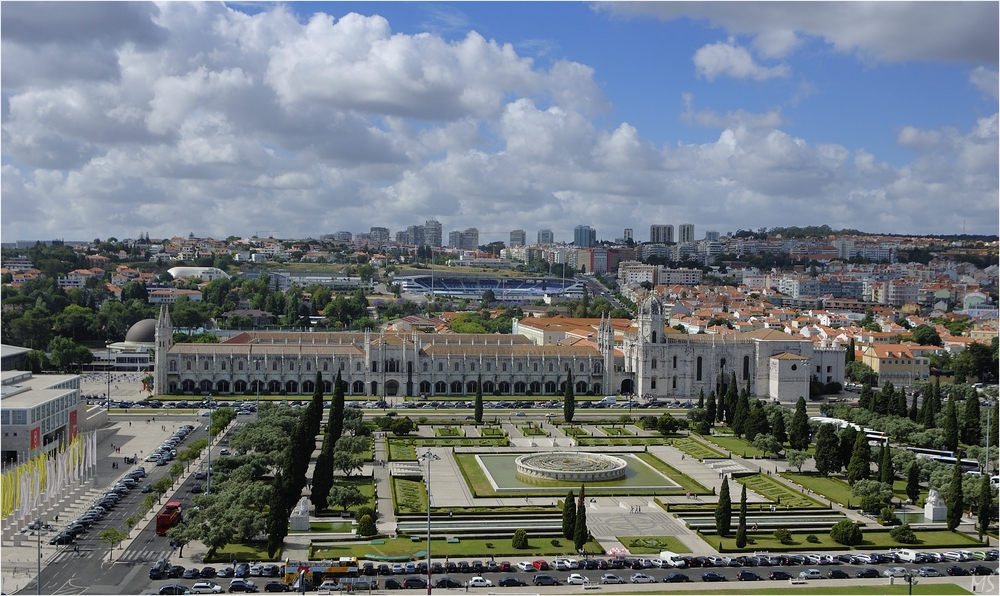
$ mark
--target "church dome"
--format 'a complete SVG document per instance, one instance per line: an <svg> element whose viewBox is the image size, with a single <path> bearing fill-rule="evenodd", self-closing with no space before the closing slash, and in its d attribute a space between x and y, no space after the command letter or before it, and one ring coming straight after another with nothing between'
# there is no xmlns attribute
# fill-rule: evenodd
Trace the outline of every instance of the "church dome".
<svg viewBox="0 0 1000 596"><path fill-rule="evenodd" d="M156 319L146 319L137 322L130 328L126 334L125 341L129 343L147 343L151 344L155 343Z"/></svg>

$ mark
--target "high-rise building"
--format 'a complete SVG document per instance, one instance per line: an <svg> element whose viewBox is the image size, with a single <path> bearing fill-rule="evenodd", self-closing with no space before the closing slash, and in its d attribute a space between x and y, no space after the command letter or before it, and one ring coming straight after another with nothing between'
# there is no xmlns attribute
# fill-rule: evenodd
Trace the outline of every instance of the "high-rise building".
<svg viewBox="0 0 1000 596"><path fill-rule="evenodd" d="M332 235L335 242L351 242L353 238L353 234L349 231L337 231Z"/></svg>
<svg viewBox="0 0 1000 596"><path fill-rule="evenodd" d="M518 246L526 246L526 232L522 229L510 231L509 246L513 247Z"/></svg>
<svg viewBox="0 0 1000 596"><path fill-rule="evenodd" d="M706 231L705 240L712 242L718 242L720 238L720 232L716 231L710 231Z"/></svg>
<svg viewBox="0 0 1000 596"><path fill-rule="evenodd" d="M537 231L537 244L543 245L544 244L552 244L555 242L553 233L551 229L542 229Z"/></svg>
<svg viewBox="0 0 1000 596"><path fill-rule="evenodd" d="M479 233L477 228L469 228L462 232L461 245L462 249L474 251L478 250L479 240Z"/></svg>
<svg viewBox="0 0 1000 596"><path fill-rule="evenodd" d="M574 230L574 245L579 248L586 248L593 247L596 243L596 230L590 226L584 225L577 225Z"/></svg>
<svg viewBox="0 0 1000 596"><path fill-rule="evenodd" d="M442 247L442 227L441 223L435 220L427 220L423 227L423 237L424 244L437 248Z"/></svg>
<svg viewBox="0 0 1000 596"><path fill-rule="evenodd" d="M454 248L462 248L462 232L458 230L454 230L449 233L449 239L448 246Z"/></svg>
<svg viewBox="0 0 1000 596"><path fill-rule="evenodd" d="M383 227L370 227L370 241L377 243L382 243L390 241L390 229Z"/></svg>
<svg viewBox="0 0 1000 596"><path fill-rule="evenodd" d="M623 238L625 242L632 241L633 239L633 229L631 228L625 228L624 231Z"/></svg>
<svg viewBox="0 0 1000 596"><path fill-rule="evenodd" d="M659 224L650 225L649 243L671 243L674 241L673 237L674 229L673 225Z"/></svg>
<svg viewBox="0 0 1000 596"><path fill-rule="evenodd" d="M694 224L687 223L679 225L678 229L678 243L693 243L695 240L695 231Z"/></svg>
<svg viewBox="0 0 1000 596"><path fill-rule="evenodd" d="M417 246L425 244L424 233L424 227L417 225L409 225L406 230L406 245Z"/></svg>

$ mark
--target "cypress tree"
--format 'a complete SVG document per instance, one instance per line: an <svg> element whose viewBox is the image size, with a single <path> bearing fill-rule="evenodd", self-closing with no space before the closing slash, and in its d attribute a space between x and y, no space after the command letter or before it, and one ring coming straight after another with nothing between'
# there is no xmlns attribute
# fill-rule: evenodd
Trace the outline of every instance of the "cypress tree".
<svg viewBox="0 0 1000 596"><path fill-rule="evenodd" d="M881 451L881 457L879 465L879 473L880 481L887 484L892 485L895 475L891 455L891 450L888 444L886 442Z"/></svg>
<svg viewBox="0 0 1000 596"><path fill-rule="evenodd" d="M709 393L706 405L706 418L710 424L714 424L717 420L716 419L717 407L715 395L714 391Z"/></svg>
<svg viewBox="0 0 1000 596"><path fill-rule="evenodd" d="M996 490L990 483L988 474L984 474L980 479L980 483L978 493L978 535L981 542L987 530L992 519L997 516L997 510L994 504L993 496Z"/></svg>
<svg viewBox="0 0 1000 596"><path fill-rule="evenodd" d="M920 489L920 467L915 461L910 464L907 474L906 494L911 503L916 504L919 497Z"/></svg>
<svg viewBox="0 0 1000 596"><path fill-rule="evenodd" d="M908 417L908 410L906 400L906 391L902 388L896 392L894 403L893 412L894 415L905 418Z"/></svg>
<svg viewBox="0 0 1000 596"><path fill-rule="evenodd" d="M758 435L764 434L768 434L771 430L762 404L759 400L755 399L750 407L750 412L744 427L744 432L748 441L752 443Z"/></svg>
<svg viewBox="0 0 1000 596"><path fill-rule="evenodd" d="M481 372L477 379L475 399L475 404L474 417L477 424L482 423L483 417L483 400L482 389Z"/></svg>
<svg viewBox="0 0 1000 596"><path fill-rule="evenodd" d="M957 450L959 442L959 432L957 416L954 397L950 397L945 407L945 413L943 425L944 436L946 449L954 452Z"/></svg>
<svg viewBox="0 0 1000 596"><path fill-rule="evenodd" d="M963 512L965 506L962 486L963 472L960 461L961 455L956 453L957 460L953 469L953 473L950 485L950 491L949 498L947 502L947 511L946 518L947 526L950 531L955 531L960 524Z"/></svg>
<svg viewBox="0 0 1000 596"><path fill-rule="evenodd" d="M859 398L859 407L871 411L873 407L873 393L869 383L864 383Z"/></svg>
<svg viewBox="0 0 1000 596"><path fill-rule="evenodd" d="M731 382L727 385L726 392L726 423L731 426L733 424L739 400L737 387L735 373L732 373Z"/></svg>
<svg viewBox="0 0 1000 596"><path fill-rule="evenodd" d="M743 548L747 545L746 526L747 496L746 484L743 484L742 489L738 526L736 537L736 546L739 548Z"/></svg>
<svg viewBox="0 0 1000 596"><path fill-rule="evenodd" d="M705 406L705 397L703 388L702 387L699 391L698 408L704 408Z"/></svg>
<svg viewBox="0 0 1000 596"><path fill-rule="evenodd" d="M779 410L775 412L772 425L773 429L772 433L779 442L783 444L788 441L788 437L785 428L785 418L783 412Z"/></svg>
<svg viewBox="0 0 1000 596"><path fill-rule="evenodd" d="M740 437L744 435L747 423L750 413L749 406L749 402L745 395L741 394L737 399L737 403L731 425L733 431L736 437Z"/></svg>
<svg viewBox="0 0 1000 596"><path fill-rule="evenodd" d="M804 397L800 396L797 401L795 410L789 431L789 443L792 448L798 450L806 450L810 442L810 435L806 410L806 403Z"/></svg>
<svg viewBox="0 0 1000 596"><path fill-rule="evenodd" d="M933 391L931 395L933 412L935 416L942 411L942 394L940 384L940 376L936 376L934 380Z"/></svg>
<svg viewBox="0 0 1000 596"><path fill-rule="evenodd" d="M855 361L855 339L851 338L849 347L845 352L845 364Z"/></svg>
<svg viewBox="0 0 1000 596"><path fill-rule="evenodd" d="M715 511L715 518L719 535L725 537L729 535L731 530L731 521L732 505L729 486L728 479L724 478L720 491L718 502Z"/></svg>
<svg viewBox="0 0 1000 596"><path fill-rule="evenodd" d="M576 550L580 551L588 541L589 531L587 525L585 492L585 488L581 484L575 519L573 540Z"/></svg>
<svg viewBox="0 0 1000 596"><path fill-rule="evenodd" d="M918 397L916 393L913 395L913 400L908 412L908 416L911 421L916 422L918 418L918 412L919 414L918 405Z"/></svg>
<svg viewBox="0 0 1000 596"><path fill-rule="evenodd" d="M850 462L854 446L859 432L849 425L839 433L840 445L839 450L840 455L838 469L842 467L847 467Z"/></svg>
<svg viewBox="0 0 1000 596"><path fill-rule="evenodd" d="M967 397L964 404L961 428L961 441L967 445L978 445L982 439L982 431L980 409L980 405L977 397Z"/></svg>
<svg viewBox="0 0 1000 596"><path fill-rule="evenodd" d="M321 373L317 370L315 384L315 388L310 406L309 415L309 430L314 437L320 433L324 410L323 406L322 379Z"/></svg>
<svg viewBox="0 0 1000 596"><path fill-rule="evenodd" d="M925 392L919 415L919 422L923 425L925 429L930 429L935 428L936 424L934 406L934 401L932 395L934 390L932 384Z"/></svg>
<svg viewBox="0 0 1000 596"><path fill-rule="evenodd" d="M320 453L317 457L313 475L310 499L315 508L317 515L328 507L327 498L333 485L334 474L333 461L334 442L328 425L324 437Z"/></svg>
<svg viewBox="0 0 1000 596"><path fill-rule="evenodd" d="M572 422L575 412L575 397L572 384L572 371L567 369L567 378L564 393L564 418L566 422ZM566 538L571 540L571 537Z"/></svg>
<svg viewBox="0 0 1000 596"><path fill-rule="evenodd" d="M869 479L871 471L871 455L867 437L865 433L859 432L857 434L847 472L847 479L849 484L853 486L859 480L864 480Z"/></svg>
<svg viewBox="0 0 1000 596"><path fill-rule="evenodd" d="M816 441L816 446L814 454L815 467L820 474L825 477L830 473L839 471L841 467L839 449L839 442L834 428L832 424L822 424L817 432Z"/></svg>
<svg viewBox="0 0 1000 596"><path fill-rule="evenodd" d="M328 427L332 442L335 444L342 434L343 430L344 412L345 403L343 382L339 370L334 383L334 389L333 400L329 417Z"/></svg>
<svg viewBox="0 0 1000 596"><path fill-rule="evenodd" d="M576 506L574 493L571 489L567 495L564 502L562 516L562 530L564 538L568 540L574 540L576 525Z"/></svg>

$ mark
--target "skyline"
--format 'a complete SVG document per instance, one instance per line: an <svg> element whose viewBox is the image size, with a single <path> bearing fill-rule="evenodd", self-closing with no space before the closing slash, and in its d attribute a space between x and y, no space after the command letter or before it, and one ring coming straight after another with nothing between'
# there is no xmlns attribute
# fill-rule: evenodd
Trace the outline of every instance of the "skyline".
<svg viewBox="0 0 1000 596"><path fill-rule="evenodd" d="M613 239L630 226L640 241L651 224L693 223L697 232L824 224L876 233L997 234L999 211L997 103L997 3L388 3L178 4L5 3L2 15L2 233L4 240L187 235L222 237L261 229L276 237L306 237L384 225L394 231L435 218L446 232L477 226L481 243L506 239L511 229L551 229L564 240L581 224L594 226L600 239Z"/></svg>

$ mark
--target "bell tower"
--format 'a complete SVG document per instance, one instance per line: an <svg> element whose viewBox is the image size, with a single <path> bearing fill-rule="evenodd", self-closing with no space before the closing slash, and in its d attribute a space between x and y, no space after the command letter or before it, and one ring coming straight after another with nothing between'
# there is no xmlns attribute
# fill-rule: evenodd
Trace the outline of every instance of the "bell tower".
<svg viewBox="0 0 1000 596"><path fill-rule="evenodd" d="M173 327L169 311L166 305L161 306L155 329L154 378L154 391L161 394L165 394L169 392L167 377L168 370L167 365L167 357L169 350L172 345Z"/></svg>
<svg viewBox="0 0 1000 596"><path fill-rule="evenodd" d="M665 321L663 311L663 306L659 299L651 293L642 303L639 309L638 324L638 333L641 344L648 344L665 343L664 335Z"/></svg>

